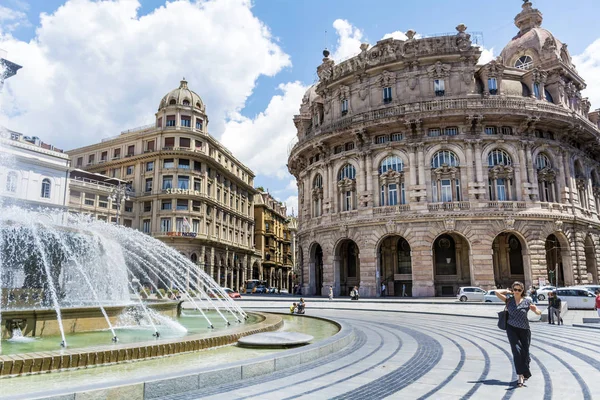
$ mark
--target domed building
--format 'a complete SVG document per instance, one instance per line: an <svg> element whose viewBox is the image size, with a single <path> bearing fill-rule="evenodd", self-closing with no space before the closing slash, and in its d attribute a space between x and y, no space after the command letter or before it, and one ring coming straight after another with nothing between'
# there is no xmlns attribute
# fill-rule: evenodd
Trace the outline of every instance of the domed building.
<svg viewBox="0 0 600 400"><path fill-rule="evenodd" d="M289 171L297 178L299 193L298 263L302 268L303 294L327 295L329 286L333 286L335 295L346 295L356 285L363 296L378 296L383 282L388 296L454 296L460 286L506 287L516 280L524 281L527 286L549 284L566 285L598 283L600 248L600 128L597 111L590 112L590 102L580 95L586 84L573 65L567 47L542 26L542 13L526 1L514 21L519 31L496 59L484 65L477 65L482 50L472 42L466 26L459 24L455 35L418 38L415 31L407 31L407 40L383 39L371 47L364 43L359 54L336 65L326 50L317 71L320 80L307 91L295 120L298 141L289 152Z"/></svg>
<svg viewBox="0 0 600 400"><path fill-rule="evenodd" d="M198 264L221 285L237 289L252 276L252 271L261 268L260 255L255 252L253 239L254 235L254 173L213 137L208 132L208 118L205 105L200 96L188 88L188 83L184 78L178 87L165 95L160 102L154 123L125 131L117 136L92 145L69 151L73 166L128 182L130 197L121 203L119 222L111 210L117 210L117 205L111 197L111 188L104 188L104 196L99 192L71 190L70 203L78 204L77 211L89 214L95 218L120 223L140 230L172 246ZM87 187L103 186L89 180Z"/></svg>

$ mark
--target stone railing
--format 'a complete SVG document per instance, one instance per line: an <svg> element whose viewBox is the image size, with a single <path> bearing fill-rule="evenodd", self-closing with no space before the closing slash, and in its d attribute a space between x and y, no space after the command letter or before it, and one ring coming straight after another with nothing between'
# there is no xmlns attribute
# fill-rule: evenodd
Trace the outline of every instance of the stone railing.
<svg viewBox="0 0 600 400"><path fill-rule="evenodd" d="M471 207L470 202L466 201L459 202L436 203L428 203L428 211L436 211L445 210L449 211L464 210L469 210Z"/></svg>
<svg viewBox="0 0 600 400"><path fill-rule="evenodd" d="M344 117L323 125L318 128L313 128L309 135L293 145L289 150L289 155L300 145L314 136L345 128L355 123L363 123L420 112L452 110L481 110L485 109L496 110L503 109L523 111L537 111L550 112L567 117L575 117L589 127L597 131L599 129L590 120L565 107L533 99L518 97L497 96L489 98L442 99L390 106Z"/></svg>
<svg viewBox="0 0 600 400"><path fill-rule="evenodd" d="M525 202L511 201L490 201L488 202L487 203L487 208L500 209L523 209L527 208L527 204Z"/></svg>

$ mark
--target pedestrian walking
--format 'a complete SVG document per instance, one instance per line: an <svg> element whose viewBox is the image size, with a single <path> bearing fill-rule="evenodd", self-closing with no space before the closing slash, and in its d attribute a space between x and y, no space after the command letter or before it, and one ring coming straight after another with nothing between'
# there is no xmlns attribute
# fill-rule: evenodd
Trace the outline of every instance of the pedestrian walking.
<svg viewBox="0 0 600 400"><path fill-rule="evenodd" d="M330 301L333 300L333 289L331 285L329 288L329 299Z"/></svg>
<svg viewBox="0 0 600 400"><path fill-rule="evenodd" d="M530 365L530 356L529 351L531 340L531 333L527 316L529 309L540 316L542 312L531 301L524 297L524 287L523 283L517 281L512 284L511 290L506 289L496 290L496 296L504 302L505 302L508 315L506 327L507 336L510 344L514 362L515 369L518 376L517 387L522 387L525 381L531 377Z"/></svg>
<svg viewBox="0 0 600 400"><path fill-rule="evenodd" d="M537 288L534 286L532 286L531 289L530 295L534 304L537 304L538 302Z"/></svg>
<svg viewBox="0 0 600 400"><path fill-rule="evenodd" d="M354 286L350 293L351 300L355 300L358 301L359 299L359 294L358 287L356 286Z"/></svg>
<svg viewBox="0 0 600 400"><path fill-rule="evenodd" d="M596 293L595 306L595 310L597 311L599 318L600 316L600 290L596 290L595 295Z"/></svg>
<svg viewBox="0 0 600 400"><path fill-rule="evenodd" d="M381 287L381 297L385 297L386 293L386 287L385 282L382 282Z"/></svg>
<svg viewBox="0 0 600 400"><path fill-rule="evenodd" d="M549 300L548 298L549 306L548 310L549 318L549 323L559 325L564 324L562 318L561 319L562 301L558 296L556 291L549 293Z"/></svg>

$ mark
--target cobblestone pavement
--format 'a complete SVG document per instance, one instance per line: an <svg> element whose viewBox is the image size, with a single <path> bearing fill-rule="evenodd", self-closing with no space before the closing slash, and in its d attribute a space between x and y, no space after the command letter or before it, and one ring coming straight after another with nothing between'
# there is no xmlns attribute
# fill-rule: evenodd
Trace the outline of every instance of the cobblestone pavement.
<svg viewBox="0 0 600 400"><path fill-rule="evenodd" d="M516 377L505 332L497 329L495 320L465 316L434 315L350 310L314 310L309 314L342 320L356 329L356 339L346 349L313 362L264 376L212 387L199 391L170 396L165 399L298 399L508 399L513 398L542 399L585 399L600 398L600 335L594 330L538 323L532 324L531 368L533 376L523 388L516 388Z"/></svg>

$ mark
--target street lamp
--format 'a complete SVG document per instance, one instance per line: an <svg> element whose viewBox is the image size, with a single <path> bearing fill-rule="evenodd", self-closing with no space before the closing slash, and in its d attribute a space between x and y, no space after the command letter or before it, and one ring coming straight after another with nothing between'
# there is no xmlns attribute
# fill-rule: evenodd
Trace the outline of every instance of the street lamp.
<svg viewBox="0 0 600 400"><path fill-rule="evenodd" d="M111 189L111 193L110 197L112 201L116 204L117 209L116 218L116 225L119 225L119 216L121 205L123 200L128 201L130 200L129 193L130 195L131 191L128 184L120 183Z"/></svg>

